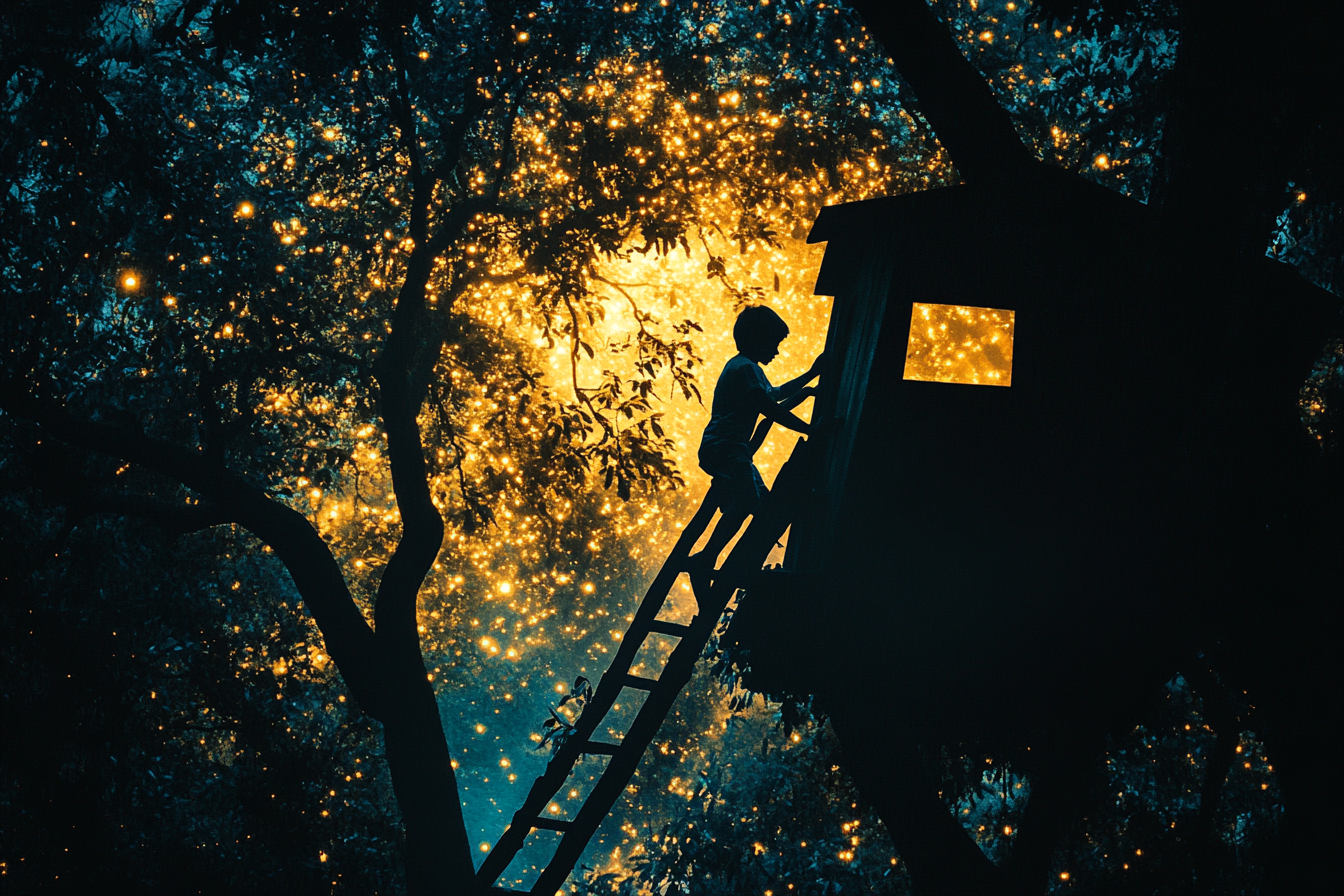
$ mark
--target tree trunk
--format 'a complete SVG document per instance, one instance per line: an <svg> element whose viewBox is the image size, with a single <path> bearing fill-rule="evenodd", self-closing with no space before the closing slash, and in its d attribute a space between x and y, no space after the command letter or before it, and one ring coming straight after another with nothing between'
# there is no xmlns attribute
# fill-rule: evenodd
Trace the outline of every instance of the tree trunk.
<svg viewBox="0 0 1344 896"><path fill-rule="evenodd" d="M991 896L1007 892L1004 878L945 805L938 792L937 782L926 771L916 748L903 737L880 708L870 705L859 707L827 707L833 727L842 746L845 767L866 799L870 800L888 830L900 859L906 862L916 890L919 894L935 894ZM869 746L880 743L891 745L882 760L877 759L878 751ZM844 750L845 743L866 745L864 749Z"/></svg>
<svg viewBox="0 0 1344 896"><path fill-rule="evenodd" d="M468 843L467 834L449 748L443 730L435 697L417 653L410 665L403 660L398 666L412 665L420 669L396 676L393 686L402 690L383 723L386 755L394 790L406 829L406 869L409 894L471 894L479 891Z"/></svg>

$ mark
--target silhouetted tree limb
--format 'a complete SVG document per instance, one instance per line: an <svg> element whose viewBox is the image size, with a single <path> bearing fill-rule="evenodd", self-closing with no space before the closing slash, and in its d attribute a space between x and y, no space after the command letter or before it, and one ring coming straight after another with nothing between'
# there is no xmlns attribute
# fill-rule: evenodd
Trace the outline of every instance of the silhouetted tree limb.
<svg viewBox="0 0 1344 896"><path fill-rule="evenodd" d="M923 0L852 0L851 4L860 14L868 28L891 53L898 71L914 90L916 107L932 127L939 142L946 148L956 168L969 183L990 183L1022 173L1036 162L1030 151L1018 137L1009 113L1001 106L988 84L965 58L945 25Z"/></svg>
<svg viewBox="0 0 1344 896"><path fill-rule="evenodd" d="M193 452L125 428L76 418L55 400L36 396L7 381L0 383L0 409L36 424L46 433L67 444L125 460L183 485L209 499L221 521L237 522L271 546L290 573L296 587L321 626L330 653L365 710L377 719L383 704L381 685L383 672L374 651L373 633L355 604L339 568L325 543L303 515L277 501L258 487L199 452Z"/></svg>

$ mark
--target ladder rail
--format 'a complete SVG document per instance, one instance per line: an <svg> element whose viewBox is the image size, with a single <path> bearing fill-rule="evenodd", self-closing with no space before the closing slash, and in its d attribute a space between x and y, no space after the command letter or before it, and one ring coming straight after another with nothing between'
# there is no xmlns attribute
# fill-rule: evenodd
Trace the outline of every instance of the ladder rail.
<svg viewBox="0 0 1344 896"><path fill-rule="evenodd" d="M541 873L530 893L550 896L563 885L594 834L628 784L675 701L691 677L702 652L733 594L761 567L797 511L799 492L809 466L808 442L799 439L790 460L783 465L772 488L711 583L692 579L699 610L680 637L657 679L642 679L628 674L632 663L647 636L655 631L655 620L678 576L686 569L685 560L717 510L713 487L685 529L645 595L615 657L601 677L593 695L574 724L574 731L555 753L477 873L478 882L489 888L505 872L534 828L556 830L562 834L558 849ZM542 813L585 753L610 756L609 762L572 820L544 817ZM647 697L619 744L599 743L591 739L626 686L647 691Z"/></svg>
<svg viewBox="0 0 1344 896"><path fill-rule="evenodd" d="M630 637L629 632L649 630L683 567L692 547L707 527L717 509L714 491L711 487L645 594L617 653L575 724L575 730L554 754L511 821L488 855L477 873L477 880L487 886L495 883L520 850L548 802L562 787L580 758L598 724L606 717L624 685L624 679L645 637Z"/></svg>

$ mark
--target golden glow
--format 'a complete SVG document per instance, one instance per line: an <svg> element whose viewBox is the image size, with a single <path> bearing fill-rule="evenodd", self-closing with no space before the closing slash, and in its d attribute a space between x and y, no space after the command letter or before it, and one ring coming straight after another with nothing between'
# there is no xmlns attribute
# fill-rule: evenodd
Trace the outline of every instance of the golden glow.
<svg viewBox="0 0 1344 896"><path fill-rule="evenodd" d="M950 305L913 303L903 379L969 384L1011 386L1013 337L1015 314L1012 310Z"/></svg>
<svg viewBox="0 0 1344 896"><path fill-rule="evenodd" d="M125 272L121 278L121 284L124 289L129 290L136 290L140 284L140 280L137 274L133 272Z"/></svg>
<svg viewBox="0 0 1344 896"><path fill-rule="evenodd" d="M543 702L571 722L583 697L556 706L580 674L594 681L622 643L638 597L640 577L658 567L709 481L695 459L719 372L736 351L730 331L743 301L770 305L788 321L791 333L765 374L776 384L802 373L824 345L831 300L811 294L825 246L801 242L818 208L888 193L904 164L879 150L847 155L825 172L772 171L777 129L790 126L791 139L810 139L810 112L761 100L766 79L726 82L712 93L675 95L657 65L634 58L600 62L590 77L559 82L515 134L519 157L505 187L507 197L533 197L542 227L563 226L580 159L571 155L572 129L621 130L623 155L612 170L671 164L690 178L683 209L657 189L641 195L633 213L652 235L668 213L695 222L681 243L651 246L643 229L632 230L625 246L585 268L575 293L585 301L568 336L542 304L547 284L494 236L499 221L478 214L466 227L472 234L442 251L425 292L468 322L505 361L481 373L470 362L482 346L449 344L437 370L460 403L452 423L461 441L433 441L428 411L424 419L432 504L444 513L445 542L421 593L416 624L439 699L458 702L464 678L480 689L463 714L464 755L452 760L478 806L500 794L477 786L530 780L543 757L522 750L506 758L498 750L518 729L499 708L526 704L535 724L545 717ZM326 284L353 301L333 333L344 351L375 355L386 335L380 321L416 248L400 223L334 240L331 216L370 197L406 213L409 195L395 177L354 188L309 178L292 139L299 125L270 129L253 167L268 190L284 185L301 204L291 219L234 198L233 215L272 222L275 274ZM383 434L356 409L274 382L263 392L258 413L282 431L320 424L341 435L350 457L329 480L317 461L296 465L288 477L295 508L308 515L348 566L353 592L366 613L401 526ZM553 492L535 481L533 448L557 421L611 380L629 395L647 364L663 365L647 401L685 486L604 490L595 474L591 488ZM665 371L669 356L640 352L644 333L677 345L686 337L694 347L673 352L695 380L700 399L682 394ZM716 703L695 735L672 750L694 764L725 734L730 710ZM777 427L755 458L765 481L772 481L798 437ZM338 109L302 121L311 142L351 139L356 130ZM235 346L264 333L256 299L241 294L229 326ZM880 104L885 80L860 68L842 73L836 91ZM669 599L664 619L689 620L697 608L687 580ZM511 365L539 371L547 400L510 380ZM676 642L671 638L646 642L650 675L655 674ZM732 235L747 209L765 239L740 244ZM932 154L918 167L918 180L943 178L947 160ZM310 654L288 664L285 685L320 667ZM741 186L770 176L780 195L766 202ZM464 184L479 194L494 182L491 170L465 171ZM449 275L456 265L486 274L458 291ZM460 514L468 486L487 504L479 517ZM857 833L820 851L855 857ZM483 852L508 819L502 813L497 827L473 831ZM200 301L184 290L181 316L190 319ZM577 451L603 435L575 433L569 448ZM693 800L698 788L686 782L671 792L675 799ZM618 436L640 422L613 415ZM791 750L805 739L794 731L778 747ZM610 854L609 869L624 868L618 850Z"/></svg>

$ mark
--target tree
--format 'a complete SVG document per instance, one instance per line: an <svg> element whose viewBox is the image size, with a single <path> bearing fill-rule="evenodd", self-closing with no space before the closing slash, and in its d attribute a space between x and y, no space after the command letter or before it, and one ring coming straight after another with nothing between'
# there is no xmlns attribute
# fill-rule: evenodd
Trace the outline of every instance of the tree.
<svg viewBox="0 0 1344 896"><path fill-rule="evenodd" d="M20 481L65 505L65 521L41 554L61 552L73 530L100 513L138 517L175 532L232 523L259 539L283 565L356 705L378 723L405 831L408 888L416 892L468 887L473 871L453 766L422 650L416 601L448 535L460 541L517 507L548 551L563 551L583 535L568 512L593 475L623 498L678 483L651 395L663 383L694 396L694 321L655 321L609 267L634 253L684 253L713 226L745 250L808 217L822 199L796 182L850 172L822 195L857 196L904 176L911 187L938 178L918 122L895 106L896 81L854 87L833 64L779 50L793 38L788 14L756 26L757 11L599 8L583 3L346 6L320 2L298 6L192 3L157 11L116 4L27 4L6 20L7 194L5 345L0 399ZM639 326L629 344L630 372L583 386L578 374L604 310L598 290L627 297ZM569 356L569 397L540 380L528 328ZM800 50L829 47L852 23L798 6ZM708 273L730 285L724 257L710 254Z"/></svg>

